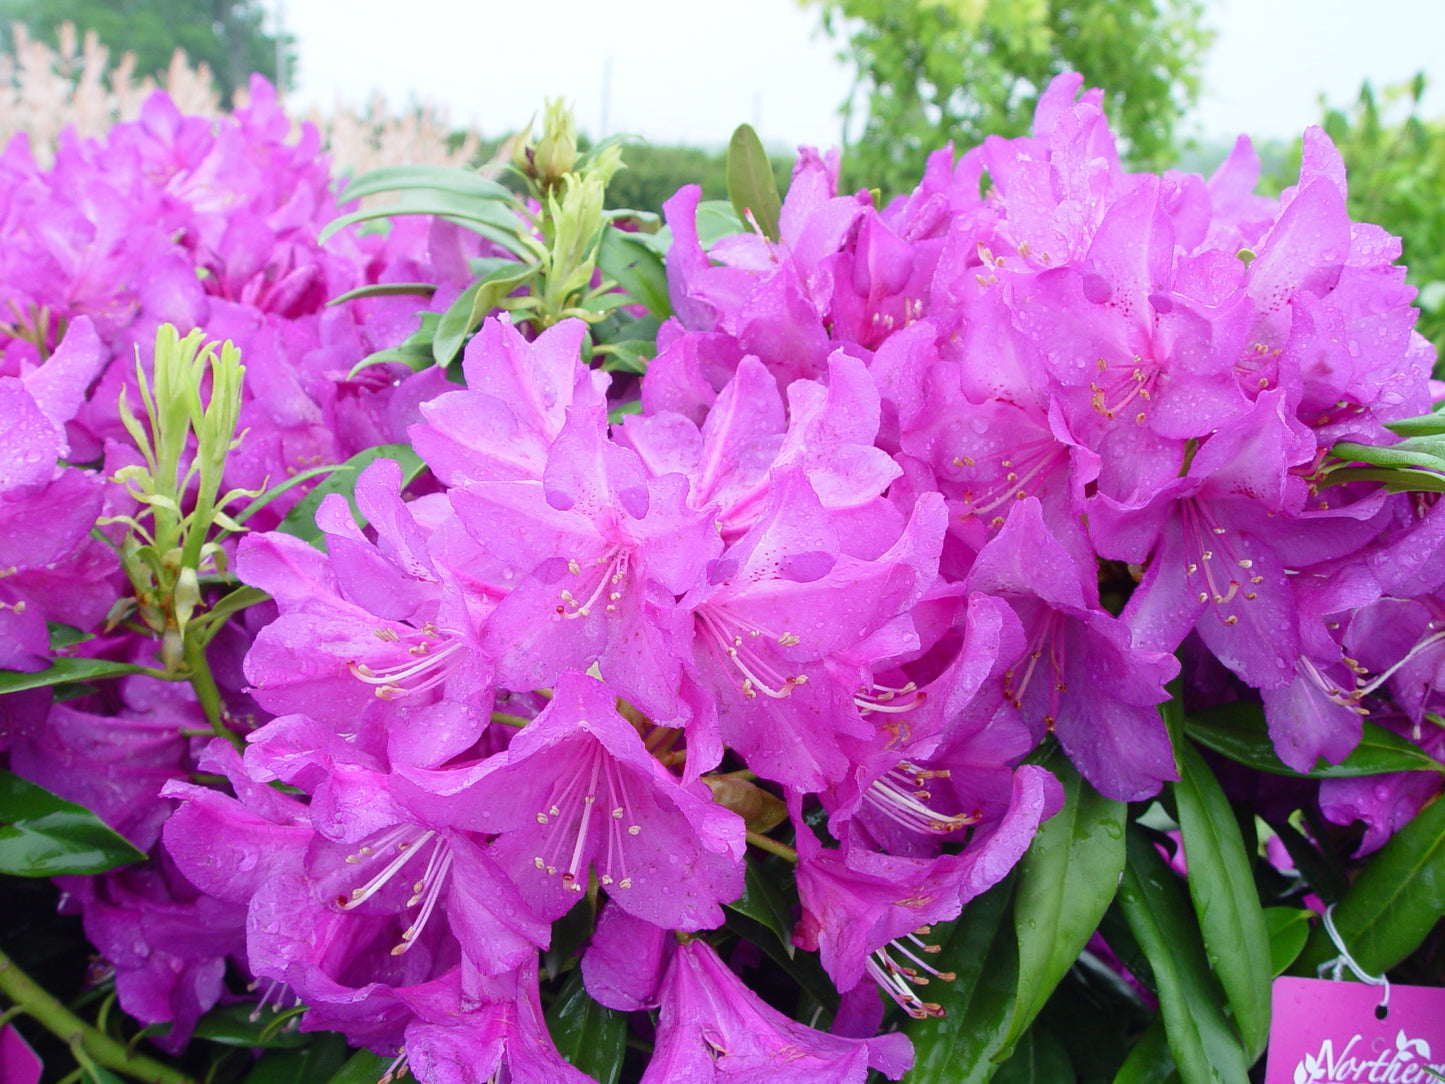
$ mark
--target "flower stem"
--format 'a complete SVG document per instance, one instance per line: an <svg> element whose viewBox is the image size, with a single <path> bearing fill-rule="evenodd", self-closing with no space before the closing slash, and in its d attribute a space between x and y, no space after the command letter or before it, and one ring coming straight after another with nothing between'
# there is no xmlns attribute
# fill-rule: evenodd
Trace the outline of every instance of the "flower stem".
<svg viewBox="0 0 1445 1084"><path fill-rule="evenodd" d="M768 836L752 831L746 831L746 842L749 844L778 856L794 864L798 863L798 854L795 849Z"/></svg>
<svg viewBox="0 0 1445 1084"><path fill-rule="evenodd" d="M148 1084L194 1084L191 1078L180 1071L147 1057L129 1052L124 1044L79 1018L34 981L4 953L0 950L0 993L14 1002L15 1006L70 1046L79 1058L82 1051L97 1063Z"/></svg>
<svg viewBox="0 0 1445 1084"><path fill-rule="evenodd" d="M229 741L239 750L244 750L245 744L241 736L226 727L222 718L222 710L220 693L206 659L205 648L199 638L187 635L184 649L184 657L189 673L189 679L214 734Z"/></svg>

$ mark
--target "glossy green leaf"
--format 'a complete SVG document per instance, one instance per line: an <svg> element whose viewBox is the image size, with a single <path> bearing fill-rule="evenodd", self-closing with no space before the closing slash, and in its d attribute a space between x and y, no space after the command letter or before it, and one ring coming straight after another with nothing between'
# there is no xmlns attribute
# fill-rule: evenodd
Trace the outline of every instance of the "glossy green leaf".
<svg viewBox="0 0 1445 1084"><path fill-rule="evenodd" d="M699 203L697 214L697 232L700 243L704 250L708 250L721 238L748 232L749 228L739 216L730 202L722 200L704 200Z"/></svg>
<svg viewBox="0 0 1445 1084"><path fill-rule="evenodd" d="M1002 1053L1006 1055L1010 1047L1027 1029L1094 932L1114 895L1125 862L1124 833L1127 805L1102 796L1088 784L1062 755L1053 756L1045 766L1061 780L1065 795L1064 807L1041 827L1020 863L1013 920L1020 954L1017 997Z"/></svg>
<svg viewBox="0 0 1445 1084"><path fill-rule="evenodd" d="M304 1046L288 1050L272 1050L262 1055L245 1078L244 1084L311 1084L329 1079L345 1066L349 1052L345 1039L337 1033L323 1033L304 1036L309 1040Z"/></svg>
<svg viewBox="0 0 1445 1084"><path fill-rule="evenodd" d="M0 694L25 690L101 679L145 672L146 667L100 659L60 657L55 659L48 668L34 672L0 671Z"/></svg>
<svg viewBox="0 0 1445 1084"><path fill-rule="evenodd" d="M1296 869L1310 887L1327 904L1337 902L1348 889L1349 882L1343 861L1330 849L1322 849L1289 822L1271 824L1288 853Z"/></svg>
<svg viewBox="0 0 1445 1084"><path fill-rule="evenodd" d="M1077 1080L1077 1074L1065 1048L1059 1040L1049 1029L1037 1026L1028 1031L1016 1045L1012 1054L998 1069L993 1079L995 1084L1055 1084Z"/></svg>
<svg viewBox="0 0 1445 1084"><path fill-rule="evenodd" d="M360 287L346 292L328 301L326 305L333 306L353 300L371 297L394 296L410 296L431 297L438 287L433 283L415 282L413 283L376 283Z"/></svg>
<svg viewBox="0 0 1445 1084"><path fill-rule="evenodd" d="M573 973L546 1013L546 1022L555 1045L566 1061L603 1084L616 1084L622 1066L627 1032L627 1014L603 1006L587 995L580 970Z"/></svg>
<svg viewBox="0 0 1445 1084"><path fill-rule="evenodd" d="M1248 1061L1238 1039L1223 1013L1221 992L1210 971L1194 913L1184 892L1145 832L1131 826L1127 834L1127 860L1118 898L1130 927L1149 960L1158 988L1160 1007L1170 1049L1184 1084L1243 1084L1247 1079Z"/></svg>
<svg viewBox="0 0 1445 1084"><path fill-rule="evenodd" d="M98 874L121 866L145 860L146 855L103 823L94 813L8 771L0 770L0 873L29 877Z"/></svg>
<svg viewBox="0 0 1445 1084"><path fill-rule="evenodd" d="M1114 1079L1113 1084L1170 1084L1178 1080L1178 1075L1169 1047L1162 1019L1157 1020L1140 1036Z"/></svg>
<svg viewBox="0 0 1445 1084"><path fill-rule="evenodd" d="M517 196L497 182L467 170L437 165L412 164L379 167L360 175L348 182L338 198L339 206L367 196L393 191L412 189L429 189L441 191L472 200L514 203Z"/></svg>
<svg viewBox="0 0 1445 1084"><path fill-rule="evenodd" d="M1403 467L1371 467L1365 468L1341 467L1328 470L1321 481L1316 483L1317 489L1360 481L1381 483L1390 492L1445 492L1445 475L1425 470Z"/></svg>
<svg viewBox="0 0 1445 1084"><path fill-rule="evenodd" d="M1369 973L1379 974L1398 964L1417 948L1445 913L1445 801L1435 800L1392 836L1383 848L1370 857L1332 913L1335 926L1354 959ZM1305 950L1294 970L1300 974L1312 973L1319 964L1338 955L1321 923L1312 933Z"/></svg>
<svg viewBox="0 0 1445 1084"><path fill-rule="evenodd" d="M264 1009L257 1013L255 1003L248 1002L218 1007L205 1014L197 1023L194 1033L195 1037L235 1047L285 1049L298 1047L308 1042L312 1037L285 1025L293 1019L293 1014L280 1014Z"/></svg>
<svg viewBox="0 0 1445 1084"><path fill-rule="evenodd" d="M1311 912L1300 908L1280 906L1265 908L1263 913L1270 943L1271 978L1277 977L1289 969L1305 946L1309 935Z"/></svg>
<svg viewBox="0 0 1445 1084"><path fill-rule="evenodd" d="M391 1063L391 1059L387 1059L368 1050L360 1050L353 1053L340 1068L324 1084L377 1084Z"/></svg>
<svg viewBox="0 0 1445 1084"><path fill-rule="evenodd" d="M754 129L750 125L742 124L734 132L729 143L726 172L729 198L739 218L745 222L751 217L766 238L775 242L780 239L779 224L781 201L770 161Z"/></svg>
<svg viewBox="0 0 1445 1084"><path fill-rule="evenodd" d="M1363 736L1357 748L1338 765L1321 764L1305 775L1292 770L1280 760L1269 737L1262 707L1255 704L1235 703L1197 713L1184 719L1184 732L1199 743L1223 756L1257 770L1300 778L1347 778L1401 771L1435 770L1445 772L1445 766L1428 755L1418 746L1367 720L1363 723Z"/></svg>
<svg viewBox="0 0 1445 1084"><path fill-rule="evenodd" d="M1229 801L1201 755L1174 725L1170 728L1180 780L1172 785L1189 874L1187 881L1207 956L1225 993L1250 1063L1263 1053L1268 1038L1270 1015L1270 942L1263 912L1254 883L1252 862Z"/></svg>
<svg viewBox="0 0 1445 1084"><path fill-rule="evenodd" d="M315 523L315 514L323 499L328 495L335 493L346 497L359 524L364 526L365 522L355 504L354 489L359 474L375 460L384 458L393 459L401 465L403 487L415 480L426 468L425 464L408 445L379 445L359 453L336 467L327 479L318 485L289 512L277 529L315 544L320 544L325 536Z"/></svg>
<svg viewBox="0 0 1445 1084"><path fill-rule="evenodd" d="M664 260L652 246L634 236L615 229L609 229L604 231L597 255L597 265L604 274L615 280L635 301L645 305L649 313L661 320L667 319L672 313Z"/></svg>
<svg viewBox="0 0 1445 1084"><path fill-rule="evenodd" d="M915 1045L915 1064L908 1076L909 1084L983 1084L993 1078L998 1066L992 1059L1002 1047L1013 1006L1018 974L1018 951L1008 907L1014 882L1012 876L969 903L958 920L935 927L933 937L938 938L942 951L930 960L938 970L954 972L955 980L946 984L935 980L927 989L928 997L943 1008L945 1016L908 1020L904 1029Z"/></svg>
<svg viewBox="0 0 1445 1084"><path fill-rule="evenodd" d="M762 859L750 852L747 856L743 894L726 907L750 918L772 931L789 958L796 954L791 938L792 924L792 908L785 894L769 876Z"/></svg>

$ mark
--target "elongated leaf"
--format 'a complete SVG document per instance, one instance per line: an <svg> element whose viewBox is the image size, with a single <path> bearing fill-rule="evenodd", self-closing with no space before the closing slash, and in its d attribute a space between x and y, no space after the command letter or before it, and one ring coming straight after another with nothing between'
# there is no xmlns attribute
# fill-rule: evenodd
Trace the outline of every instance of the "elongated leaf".
<svg viewBox="0 0 1445 1084"><path fill-rule="evenodd" d="M329 1079L344 1067L349 1053L345 1039L336 1032L305 1036L309 1040L304 1046L290 1050L271 1050L259 1059L245 1078L245 1084L312 1084Z"/></svg>
<svg viewBox="0 0 1445 1084"><path fill-rule="evenodd" d="M348 373L348 380L354 379L358 374L368 368L378 365L395 363L405 365L414 372L420 372L432 366L435 360L432 351L431 340L422 345L408 345L380 350L368 355L356 363Z"/></svg>
<svg viewBox="0 0 1445 1084"><path fill-rule="evenodd" d="M785 946L768 926L729 907L725 909L725 925L728 930L751 942L767 955L829 1014L836 1013L840 996L827 974L822 968L816 952L796 952L791 945Z"/></svg>
<svg viewBox="0 0 1445 1084"><path fill-rule="evenodd" d="M516 196L498 182L463 169L436 165L413 164L379 167L358 176L349 182L338 198L339 205L383 192L413 189L433 189L469 199L516 203Z"/></svg>
<svg viewBox="0 0 1445 1084"><path fill-rule="evenodd" d="M772 931L781 947L791 959L796 953L791 938L792 921L790 904L785 894L775 885L758 857L750 852L747 857L743 895L726 906L730 909L755 921Z"/></svg>
<svg viewBox="0 0 1445 1084"><path fill-rule="evenodd" d="M341 1067L327 1080L325 1084L376 1084L390 1064L390 1060L365 1049L353 1053Z"/></svg>
<svg viewBox="0 0 1445 1084"><path fill-rule="evenodd" d="M1445 492L1445 475L1425 470L1402 467L1376 467L1366 468L1341 467L1330 469L1316 485L1322 488L1358 481L1379 482L1392 492Z"/></svg>
<svg viewBox="0 0 1445 1084"><path fill-rule="evenodd" d="M434 189L404 191L398 202L363 209L340 216L323 228L319 236L323 242L334 233L354 223L402 215L432 215L445 218L485 236L521 257L528 257L531 248L518 236L521 221L508 207L500 203L473 199Z"/></svg>
<svg viewBox="0 0 1445 1084"><path fill-rule="evenodd" d="M350 290L328 301L327 305L332 306L363 298L385 296L413 296L430 297L438 289L435 283L376 283Z"/></svg>
<svg viewBox="0 0 1445 1084"><path fill-rule="evenodd" d="M1279 906L1264 908L1264 917L1270 941L1271 978L1277 977L1289 969L1305 946L1309 935L1311 912L1299 908Z"/></svg>
<svg viewBox="0 0 1445 1084"><path fill-rule="evenodd" d="M444 367L450 364L459 351L464 340L477 327L471 323L474 303L485 280L479 280L470 284L442 314L435 331L432 344L433 356L437 364Z"/></svg>
<svg viewBox="0 0 1445 1084"><path fill-rule="evenodd" d="M1333 911L1334 925L1354 958L1366 970L1377 975L1393 967L1415 950L1445 913L1445 801L1435 800L1403 827L1367 863ZM1310 974L1321 963L1338 955L1322 925L1316 928L1294 970L1299 974Z"/></svg>
<svg viewBox="0 0 1445 1084"><path fill-rule="evenodd" d="M254 1003L244 1003L217 1007L198 1020L194 1033L195 1037L235 1047L283 1049L298 1047L308 1042L313 1036L283 1026L277 1027L277 1013L264 1009L257 1012Z"/></svg>
<svg viewBox="0 0 1445 1084"><path fill-rule="evenodd" d="M100 659L78 658L62 658L54 659L51 666L43 670L32 672L0 671L0 694L72 683L83 682L124 675L145 672L146 667Z"/></svg>
<svg viewBox="0 0 1445 1084"><path fill-rule="evenodd" d="M1445 459L1424 447L1409 443L1405 443L1388 446L1375 446L1359 444L1354 442L1338 442L1331 448L1331 453L1342 460L1364 462L1387 467L1421 467L1434 470L1445 468Z"/></svg>
<svg viewBox="0 0 1445 1084"><path fill-rule="evenodd" d="M991 1059L1002 1047L1013 1006L1017 981L1018 953L1008 909L1014 883L1012 876L969 903L957 921L935 927L935 936L943 937L940 953L930 961L941 971L953 971L956 980L948 983L933 982L927 989L929 998L943 1008L945 1016L908 1020L905 1030L915 1045L915 1064L908 1077L909 1084L983 1084L992 1078L998 1066Z"/></svg>
<svg viewBox="0 0 1445 1084"><path fill-rule="evenodd" d="M416 479L425 468L425 464L408 445L381 445L359 453L334 469L330 476L313 490L289 512L277 529L319 545L323 540L323 532L315 525L315 514L324 497L335 492L346 496L359 523L364 526L364 519L356 507L353 494L357 478L363 469L377 459L388 458L397 461L401 465L403 486Z"/></svg>
<svg viewBox="0 0 1445 1084"><path fill-rule="evenodd" d="M0 873L31 877L96 874L146 859L146 855L103 823L94 813L8 771L0 771Z"/></svg>
<svg viewBox="0 0 1445 1084"><path fill-rule="evenodd" d="M336 468L329 465L309 469L289 478L284 482L263 492L232 518L239 524L243 524L255 514L277 498L292 489L309 481L313 478L325 475Z"/></svg>
<svg viewBox="0 0 1445 1084"><path fill-rule="evenodd" d="M726 171L729 198L740 219L747 221L749 213L766 238L775 242L779 240L779 221L781 202L770 162L758 136L750 125L742 124L734 131L729 144Z"/></svg>
<svg viewBox="0 0 1445 1084"><path fill-rule="evenodd" d="M1077 1074L1065 1048L1049 1029L1037 1026L1030 1029L1016 1046L1012 1055L999 1068L994 1078L995 1084L1056 1084L1077 1079Z"/></svg>
<svg viewBox="0 0 1445 1084"><path fill-rule="evenodd" d="M1413 743L1367 720L1363 723L1363 736L1357 748L1338 765L1320 764L1307 774L1296 773L1280 760L1268 735L1262 707L1254 704L1236 703L1198 713L1184 718L1184 730L1189 737L1223 756L1257 770L1300 778L1347 778L1401 771L1435 770L1445 772L1445 767Z"/></svg>
<svg viewBox="0 0 1445 1084"><path fill-rule="evenodd" d="M1114 1079L1113 1084L1167 1084L1179 1078L1168 1044L1165 1028L1161 1019L1152 1024L1140 1037Z"/></svg>
<svg viewBox="0 0 1445 1084"><path fill-rule="evenodd" d="M663 321L672 315L664 261L653 247L631 235L615 229L604 230L597 256L597 264L604 274L617 281L634 300L646 306L650 314Z"/></svg>
<svg viewBox="0 0 1445 1084"><path fill-rule="evenodd" d="M55 622L47 622L49 645L52 651L72 646L95 639L95 634L67 625Z"/></svg>
<svg viewBox="0 0 1445 1084"><path fill-rule="evenodd" d="M748 232L749 227L739 216L731 203L723 200L706 200L699 203L697 214L697 229L699 240L704 250L708 250L721 238ZM668 235L670 248L670 232Z"/></svg>
<svg viewBox="0 0 1445 1084"><path fill-rule="evenodd" d="M616 1084L622 1066L627 1030L627 1014L602 1006L587 994L579 970L574 972L546 1013L548 1029L558 1050L565 1060L603 1084Z"/></svg>
<svg viewBox="0 0 1445 1084"><path fill-rule="evenodd" d="M1127 834L1127 861L1118 897L1130 927L1149 960L1158 986L1160 1006L1170 1049L1184 1084L1245 1084L1249 1064L1237 1038L1223 1014L1221 991L1210 972L1196 920L1185 894L1145 833L1131 826Z"/></svg>
<svg viewBox="0 0 1445 1084"><path fill-rule="evenodd" d="M1254 883L1253 865L1229 802L1210 769L1191 742L1179 735L1177 723L1171 729L1180 780L1172 785L1189 873L1187 880L1208 959L1223 988L1251 1064L1264 1050L1268 1038L1270 1015L1270 942L1263 912Z"/></svg>
<svg viewBox="0 0 1445 1084"><path fill-rule="evenodd" d="M1445 412L1434 412L1424 415L1385 423L1387 428L1404 437L1445 434Z"/></svg>
<svg viewBox="0 0 1445 1084"><path fill-rule="evenodd" d="M1065 802L1059 813L1042 825L1019 865L1018 890L1014 908L1014 925L1020 953L1017 997L1002 1054L1007 1052L1028 1027L1096 929L1116 891L1125 860L1124 833L1127 806L1097 793L1060 754L1046 764L1064 786Z"/></svg>

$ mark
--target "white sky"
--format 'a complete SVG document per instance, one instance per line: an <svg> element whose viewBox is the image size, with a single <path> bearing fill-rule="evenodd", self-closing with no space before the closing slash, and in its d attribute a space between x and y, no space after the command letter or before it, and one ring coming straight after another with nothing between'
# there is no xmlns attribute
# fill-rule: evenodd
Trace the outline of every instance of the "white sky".
<svg viewBox="0 0 1445 1084"><path fill-rule="evenodd" d="M840 135L837 107L850 87L851 72L835 58L838 46L818 29L818 14L794 0L549 0L542 3L474 0L266 0L298 40L300 70L291 103L329 108L337 99L360 106L379 88L393 109L421 101L447 107L452 121L497 136L524 123L549 95L569 98L585 131L631 132L656 142L720 146L739 122L751 122L770 145L834 144ZM1292 137L1319 118L1319 96L1340 107L1353 102L1365 77L1381 86L1407 79L1423 67L1437 84L1426 101L1431 114L1445 109L1445 1L1428 0L1207 0L1207 21L1219 31L1204 72L1204 93L1185 134L1228 137L1245 130L1258 137Z"/></svg>

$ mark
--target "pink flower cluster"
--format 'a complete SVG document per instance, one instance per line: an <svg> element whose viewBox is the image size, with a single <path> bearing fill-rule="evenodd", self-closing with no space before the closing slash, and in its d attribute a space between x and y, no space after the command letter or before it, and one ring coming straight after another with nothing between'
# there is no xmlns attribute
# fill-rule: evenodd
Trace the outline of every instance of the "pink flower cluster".
<svg viewBox="0 0 1445 1084"><path fill-rule="evenodd" d="M236 647L257 716L243 757L216 741L199 766L230 781L228 793L169 773L163 857L145 881L93 890L86 918L97 928L124 906L159 928L180 909L218 931L209 943L175 936L167 974L137 958L122 1004L142 1020L196 1019L231 956L279 997L305 1002L304 1028L333 1030L407 1062L426 1083L583 1079L551 1046L538 999L538 955L574 906L601 907L579 963L588 994L614 1010L658 1010L647 1084L766 1073L778 1081L863 1082L870 1066L897 1080L912 1061L907 1038L881 1029L887 995L915 1017L930 1014L928 929L1004 878L1062 799L1058 781L1023 758L1051 733L1090 784L1114 799L1150 798L1176 770L1159 707L1182 670L1195 700L1261 697L1280 758L1299 771L1347 756L1386 691L1407 734L1438 706L1445 515L1434 502L1361 483L1320 489L1317 470L1336 441L1391 442L1385 423L1429 409L1429 363L1393 238L1347 219L1342 163L1321 131L1307 133L1300 182L1275 201L1252 195L1259 164L1243 139L1213 177L1125 173L1095 91L1064 75L1041 98L1033 136L935 154L919 188L880 211L866 194L836 195L836 162L805 151L782 209L780 239L747 233L701 248L693 188L669 201L671 306L634 415L610 425L610 379L579 361L584 327L568 321L529 340L504 319L489 319L464 352L465 387L427 385L407 434L439 485L408 501L395 463L380 459L355 486L359 523L338 495L320 505L324 551L283 533L251 534L238 548L238 575L275 599L275 618ZM158 258L153 290L126 302L239 339L263 385L253 409L298 405L253 456L269 470L381 440L388 392L337 378L365 350L366 312L301 310L346 282L325 251L275 242L331 208L295 200L254 214L234 208L175 227L205 259ZM723 962L707 936L744 889L746 843L789 819L800 909L793 942L817 953L842 998L829 1035L773 1010ZM1427 793L1401 786L1380 809L1370 793L1337 793L1326 809L1369 820L1376 846ZM20 381L38 419L104 435L95 407L47 406L42 377L66 350ZM134 134L138 176L152 172L151 117ZM85 310L106 342L105 303ZM202 190L211 171L175 183Z"/></svg>

